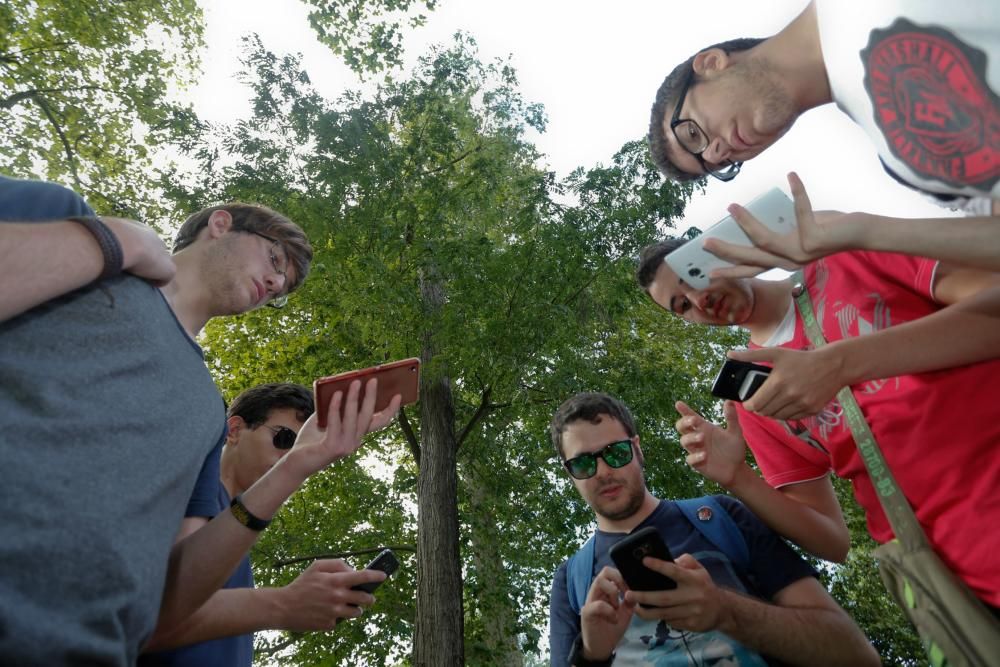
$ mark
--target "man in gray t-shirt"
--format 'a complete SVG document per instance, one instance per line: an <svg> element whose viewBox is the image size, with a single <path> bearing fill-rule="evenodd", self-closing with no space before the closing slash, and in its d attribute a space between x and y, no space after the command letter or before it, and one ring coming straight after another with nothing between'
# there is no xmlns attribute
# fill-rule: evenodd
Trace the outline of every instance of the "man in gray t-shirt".
<svg viewBox="0 0 1000 667"><path fill-rule="evenodd" d="M313 253L302 231L281 215L262 207L236 204L210 208L192 215L179 230L172 257L152 230L129 220L67 217L93 214L82 198L57 185L0 178L0 412L5 428L0 430L0 504L4 509L4 538L0 542L0 664L37 665L68 664L131 665L158 619L162 626L180 622L219 588L256 538L260 527L309 474L356 450L364 433L387 423L395 409L374 415L373 399L359 405L357 386L346 397L345 417L323 432L308 420L285 464L243 494L239 512L225 513L185 541L172 545L201 466L224 433L224 406L194 339L211 317L248 311L285 296L305 279Z"/></svg>

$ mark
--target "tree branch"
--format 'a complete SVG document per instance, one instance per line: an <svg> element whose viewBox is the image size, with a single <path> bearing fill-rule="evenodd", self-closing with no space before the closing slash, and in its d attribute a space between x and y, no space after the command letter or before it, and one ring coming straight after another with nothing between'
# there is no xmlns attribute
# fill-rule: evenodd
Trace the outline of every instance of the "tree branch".
<svg viewBox="0 0 1000 667"><path fill-rule="evenodd" d="M412 455L419 469L420 463L421 451L418 439L406 415L405 408L401 407L399 412L398 419L400 427L403 432Z"/></svg>
<svg viewBox="0 0 1000 667"><path fill-rule="evenodd" d="M42 97L35 95L32 97L43 111L62 141L67 158L69 169L78 192L84 189L77 172L75 156L70 144L58 121L55 117L48 104Z"/></svg>
<svg viewBox="0 0 1000 667"><path fill-rule="evenodd" d="M492 386L487 386L483 392L478 408L462 430L456 439L456 451L460 449L464 440L465 440L473 428L492 407L489 401L492 393Z"/></svg>
<svg viewBox="0 0 1000 667"><path fill-rule="evenodd" d="M273 565L273 569L280 569L285 566L302 562L307 562L322 559L335 559L380 552L385 549L390 549L394 551L403 551L416 553L416 547L409 545L387 545L377 547L333 553L309 555L285 560L275 561Z"/></svg>

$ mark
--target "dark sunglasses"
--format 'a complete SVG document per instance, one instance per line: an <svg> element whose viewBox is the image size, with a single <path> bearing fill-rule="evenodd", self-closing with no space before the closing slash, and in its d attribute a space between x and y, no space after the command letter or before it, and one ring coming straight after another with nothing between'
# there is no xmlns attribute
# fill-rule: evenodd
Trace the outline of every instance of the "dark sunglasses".
<svg viewBox="0 0 1000 667"><path fill-rule="evenodd" d="M297 435L295 431L283 426L270 426L262 423L262 426L272 431L273 435L272 443L274 447L280 450L287 450L292 448L295 442Z"/></svg>
<svg viewBox="0 0 1000 667"><path fill-rule="evenodd" d="M571 476L577 479L587 479L594 476L597 471L597 457L602 458L609 467L616 469L627 465L633 458L632 440L623 440L610 443L601 449L591 453L582 454L571 459L563 461L564 465Z"/></svg>

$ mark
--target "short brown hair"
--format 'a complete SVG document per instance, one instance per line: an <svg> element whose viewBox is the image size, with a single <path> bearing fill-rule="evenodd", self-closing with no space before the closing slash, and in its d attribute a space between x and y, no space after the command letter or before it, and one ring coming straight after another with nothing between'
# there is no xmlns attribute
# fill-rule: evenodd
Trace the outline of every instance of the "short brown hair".
<svg viewBox="0 0 1000 667"><path fill-rule="evenodd" d="M560 459L565 459L563 444L563 435L569 424L578 421L585 420L593 424L599 423L602 416L608 416L622 424L629 438L634 437L637 433L634 420L628 408L619 400L605 393L595 392L585 392L577 394L563 402L554 414L550 424L550 433L553 444Z"/></svg>
<svg viewBox="0 0 1000 667"><path fill-rule="evenodd" d="M223 205L206 208L189 216L179 229L175 238L173 252L176 253L192 244L213 213L220 210L228 212L233 219L232 230L237 231L258 233L274 238L282 244L294 269L294 281L287 284L286 293L290 293L300 286L308 274L313 254L310 243L301 228L286 217L264 206L236 202Z"/></svg>
<svg viewBox="0 0 1000 667"><path fill-rule="evenodd" d="M673 69L659 86L651 112L648 141L653 162L662 173L670 179L680 182L693 181L705 176L705 174L692 174L682 170L672 163L668 154L668 142L663 124L667 108L677 102L680 90L689 76L693 76L693 62L696 56L702 52L715 48L721 49L728 54L750 49L762 42L764 38L737 38L706 47ZM692 85L698 81L696 77Z"/></svg>
<svg viewBox="0 0 1000 667"><path fill-rule="evenodd" d="M640 286L647 292L666 256L686 243L688 239L680 238L669 238L644 247L641 252L635 275Z"/></svg>
<svg viewBox="0 0 1000 667"><path fill-rule="evenodd" d="M249 428L253 429L265 422L273 411L285 408L295 410L297 420L304 422L314 411L313 394L309 389L301 385L290 383L273 383L258 385L239 394L233 401L227 411L227 417L240 416Z"/></svg>

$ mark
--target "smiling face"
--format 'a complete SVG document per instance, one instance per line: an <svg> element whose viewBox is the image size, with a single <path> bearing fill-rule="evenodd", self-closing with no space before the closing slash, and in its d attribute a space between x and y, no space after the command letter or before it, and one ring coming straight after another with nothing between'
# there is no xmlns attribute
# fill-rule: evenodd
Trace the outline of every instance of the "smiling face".
<svg viewBox="0 0 1000 667"><path fill-rule="evenodd" d="M700 156L710 166L750 160L758 155L780 138L792 125L799 114L795 104L766 62L749 58L736 60L736 54L728 55L720 49L710 49L695 56L693 64L696 77L682 100L678 120L693 120L708 138L708 145ZM677 168L692 174L700 174L704 171L697 157L682 147L670 127L676 104L668 108L662 120L669 158Z"/></svg>
<svg viewBox="0 0 1000 667"><path fill-rule="evenodd" d="M756 298L751 281L747 279L732 280L726 279L712 281L708 288L700 290L694 288L686 283L664 262L658 267L653 281L649 284L648 291L653 301L666 310L694 323L717 326L746 325L753 314Z"/></svg>
<svg viewBox="0 0 1000 667"><path fill-rule="evenodd" d="M612 468L601 458L597 458L597 470L593 477L582 480L571 478L578 491L598 517L598 525L605 530L614 530L617 522L626 521L640 511L648 494L643 476L638 436L629 437L625 428L619 421L608 415L599 415L597 424L586 420L578 420L568 423L562 435L563 456L568 460L583 454L596 452L613 442L631 440L634 447L632 460L620 468Z"/></svg>

